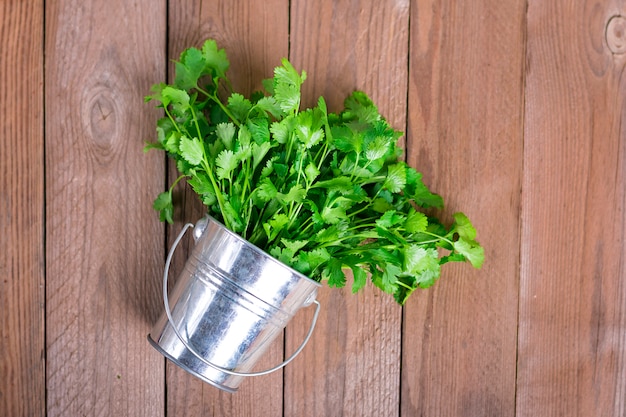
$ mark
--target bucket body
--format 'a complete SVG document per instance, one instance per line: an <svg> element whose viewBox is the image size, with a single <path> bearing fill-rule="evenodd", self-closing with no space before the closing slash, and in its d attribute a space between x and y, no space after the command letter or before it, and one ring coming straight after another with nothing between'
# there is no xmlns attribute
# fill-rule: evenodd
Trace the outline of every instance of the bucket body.
<svg viewBox="0 0 626 417"><path fill-rule="evenodd" d="M196 244L169 297L172 322L165 313L159 319L149 334L148 339L154 347L170 360L193 375L225 391L235 392L245 376L229 374L219 368L241 373L250 372L257 361L300 308L314 302L320 284L286 266L224 227L212 218L207 217L205 230L199 230L200 221L194 231ZM189 350L185 344L193 348L196 354Z"/></svg>

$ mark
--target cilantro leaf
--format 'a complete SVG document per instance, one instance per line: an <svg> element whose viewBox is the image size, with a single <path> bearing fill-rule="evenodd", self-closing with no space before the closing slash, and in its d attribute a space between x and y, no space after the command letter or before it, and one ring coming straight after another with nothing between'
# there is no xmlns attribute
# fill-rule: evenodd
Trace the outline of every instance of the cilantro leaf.
<svg viewBox="0 0 626 417"><path fill-rule="evenodd" d="M221 123L217 124L215 129L217 137L220 139L226 149L233 150L233 141L235 137L236 129L235 124L228 122L230 123Z"/></svg>
<svg viewBox="0 0 626 417"><path fill-rule="evenodd" d="M270 114L275 118L280 118L283 114L282 108L274 97L268 96L270 97L264 97L258 100L255 105L258 108Z"/></svg>
<svg viewBox="0 0 626 417"><path fill-rule="evenodd" d="M302 83L306 78L306 73L299 74L287 59L282 59L282 66L276 67L274 71L274 81L273 88L274 96L280 107L284 113L291 113L298 110L300 102L300 87Z"/></svg>
<svg viewBox="0 0 626 417"><path fill-rule="evenodd" d="M377 160L383 157L387 154L389 149L389 145L387 141L384 137L378 137L375 138L372 142L368 143L365 150L365 154L368 160L373 161Z"/></svg>
<svg viewBox="0 0 626 417"><path fill-rule="evenodd" d="M173 222L173 210L172 195L170 191L167 191L160 193L154 201L153 206L154 209L159 212L160 221L167 221L167 223L172 224Z"/></svg>
<svg viewBox="0 0 626 417"><path fill-rule="evenodd" d="M217 157L215 162L217 167L216 174L219 179L230 179L233 171L238 165L238 160L233 151L229 150L223 150Z"/></svg>
<svg viewBox="0 0 626 417"><path fill-rule="evenodd" d="M403 251L404 259L404 270L413 275L418 276L422 275L427 271L433 275L439 276L440 268L437 250L432 248L425 248L415 244L405 247Z"/></svg>
<svg viewBox="0 0 626 417"><path fill-rule="evenodd" d="M345 274L342 269L342 262L335 258L331 258L328 262L326 268L325 267L321 275L325 276L328 281L328 285L331 287L341 287L345 286L346 280Z"/></svg>
<svg viewBox="0 0 626 417"><path fill-rule="evenodd" d="M389 210L384 213L380 218L375 221L378 226L384 229L388 229L405 221L406 217L398 213L394 210Z"/></svg>
<svg viewBox="0 0 626 417"><path fill-rule="evenodd" d="M433 194L423 182L422 179L423 175L410 167L406 167L406 175L407 183L404 192L419 205L426 208L430 207L443 208L443 200L438 194Z"/></svg>
<svg viewBox="0 0 626 417"><path fill-rule="evenodd" d="M458 241L454 242L454 249L464 256L475 268L481 268L484 261L484 249L477 242L472 240L468 240L464 238L460 238Z"/></svg>
<svg viewBox="0 0 626 417"><path fill-rule="evenodd" d="M186 90L197 87L199 79L203 74L206 62L201 51L196 48L192 47L185 50L181 53L179 61L175 63L175 72L176 74L174 83L179 89Z"/></svg>
<svg viewBox="0 0 626 417"><path fill-rule="evenodd" d="M455 220L454 231L459 234L460 237L471 241L475 240L476 236L476 231L469 219L466 215L460 212L456 212L453 216Z"/></svg>
<svg viewBox="0 0 626 417"><path fill-rule="evenodd" d="M405 229L408 233L420 233L426 231L428 224L428 219L426 215L411 208L408 215L404 225Z"/></svg>
<svg viewBox="0 0 626 417"><path fill-rule="evenodd" d="M189 138L185 136L180 138L179 148L181 155L184 159L192 165L199 165L202 161L204 157L204 152L202 144L198 138Z"/></svg>
<svg viewBox="0 0 626 417"><path fill-rule="evenodd" d="M352 293L355 293L362 289L366 285L367 279L367 274L365 270L361 267L357 265L353 265L349 268L351 268L353 275L353 279L354 279L352 287Z"/></svg>
<svg viewBox="0 0 626 417"><path fill-rule="evenodd" d="M314 163L310 162L309 163L305 169L305 174L307 179L309 183L313 183L313 182L320 174L320 172Z"/></svg>
<svg viewBox="0 0 626 417"><path fill-rule="evenodd" d="M380 115L375 105L365 93L361 91L355 91L346 98L344 102L346 117L358 119L364 123L372 123L380 119Z"/></svg>
<svg viewBox="0 0 626 417"><path fill-rule="evenodd" d="M405 166L401 163L400 163L389 166L386 178L383 186L389 190L394 193L398 193L403 190L406 183L406 173Z"/></svg>
<svg viewBox="0 0 626 417"><path fill-rule="evenodd" d="M246 98L242 95L238 93L233 93L228 99L228 103L227 107L239 123L245 120L248 113L252 107L252 103Z"/></svg>
<svg viewBox="0 0 626 417"><path fill-rule="evenodd" d="M212 72L214 77L225 78L225 74L230 65L229 60L228 60L224 49L218 49L217 44L214 40L209 39L203 44L202 51L202 55L207 68L209 68Z"/></svg>

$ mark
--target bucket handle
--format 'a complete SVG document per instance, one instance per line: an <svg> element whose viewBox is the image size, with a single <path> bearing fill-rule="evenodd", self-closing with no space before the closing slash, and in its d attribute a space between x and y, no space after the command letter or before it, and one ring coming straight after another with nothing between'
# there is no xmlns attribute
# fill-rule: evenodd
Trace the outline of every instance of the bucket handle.
<svg viewBox="0 0 626 417"><path fill-rule="evenodd" d="M168 278L171 261L175 250L187 230L195 225L191 223L186 223L174 242L168 254L165 265L163 281L163 298L165 311L169 322L178 338L189 351L201 361L207 365L215 369L230 375L239 376L259 376L271 373L282 368L292 361L305 347L313 333L320 311L320 304L316 299L311 302L317 304L310 328L301 345L285 360L281 363L267 370L255 372L238 372L221 367L207 360L198 353L183 336L175 324L172 315L169 305L167 290L168 284Z"/></svg>

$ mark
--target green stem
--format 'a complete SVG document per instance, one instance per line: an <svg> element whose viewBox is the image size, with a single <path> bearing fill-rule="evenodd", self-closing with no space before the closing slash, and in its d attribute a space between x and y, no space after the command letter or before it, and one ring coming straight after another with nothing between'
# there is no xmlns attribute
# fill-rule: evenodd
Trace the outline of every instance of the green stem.
<svg viewBox="0 0 626 417"><path fill-rule="evenodd" d="M221 108L224 112L232 121L237 127L241 127L240 123L225 105L218 99L216 94L214 95L211 94L199 87L196 87L197 90L202 93L209 98Z"/></svg>
<svg viewBox="0 0 626 417"><path fill-rule="evenodd" d="M203 158L202 163L203 167L209 178L214 189L220 210L223 214L225 211L225 205L224 198L213 175L213 173L209 163L203 145ZM232 226L228 220L226 216L223 216L225 224L227 228L232 230Z"/></svg>
<svg viewBox="0 0 626 417"><path fill-rule="evenodd" d="M182 179L186 177L186 175L180 175L173 183L170 187L169 189L169 193L171 194L174 188Z"/></svg>
<svg viewBox="0 0 626 417"><path fill-rule="evenodd" d="M203 140L203 137L201 132L200 129L197 117L195 111L194 111L192 106L188 107L190 108L192 115L193 120L198 134L198 138L199 140Z"/></svg>
<svg viewBox="0 0 626 417"><path fill-rule="evenodd" d="M178 124L172 116L167 107L164 106L164 110L166 114L170 120L177 131L182 135L182 133L180 129Z"/></svg>
<svg viewBox="0 0 626 417"><path fill-rule="evenodd" d="M446 238L446 237L438 235L434 233L426 231L423 231L419 233L421 233L438 238L434 241L441 240L442 240L448 243L452 246L454 245L454 242L449 239Z"/></svg>

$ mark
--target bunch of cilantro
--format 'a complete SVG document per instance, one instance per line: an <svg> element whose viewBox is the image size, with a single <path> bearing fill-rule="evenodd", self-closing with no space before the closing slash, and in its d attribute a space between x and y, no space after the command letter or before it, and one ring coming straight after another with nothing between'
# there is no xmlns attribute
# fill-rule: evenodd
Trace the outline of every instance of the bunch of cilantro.
<svg viewBox="0 0 626 417"><path fill-rule="evenodd" d="M168 190L158 196L153 204L162 221L172 222L172 189L184 177L206 206L209 214L228 228L289 266L317 281L326 280L332 288L346 285L346 271L352 271L352 291L356 292L365 286L368 276L377 287L393 295L401 305L415 289L429 287L439 278L441 265L451 261L468 261L477 269L483 264L484 250L476 240L476 232L469 219L462 213L454 213L454 223L447 228L436 218L422 213L418 208L443 207L443 200L424 185L421 174L398 158L403 154L396 142L403 134L391 128L365 93L357 91L346 98L343 110L337 114L329 113L322 97L315 108L300 110L300 88L306 77L306 72L299 73L285 58L275 70L273 79L263 81L266 93L256 93L247 98L233 91L226 74L229 64L225 51L218 48L215 41L207 40L201 49L187 48L175 64L174 84L156 83L146 101L156 100L166 115L157 122L158 141L145 147L163 150L176 161L180 175Z"/></svg>

